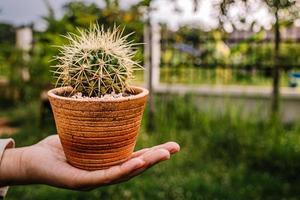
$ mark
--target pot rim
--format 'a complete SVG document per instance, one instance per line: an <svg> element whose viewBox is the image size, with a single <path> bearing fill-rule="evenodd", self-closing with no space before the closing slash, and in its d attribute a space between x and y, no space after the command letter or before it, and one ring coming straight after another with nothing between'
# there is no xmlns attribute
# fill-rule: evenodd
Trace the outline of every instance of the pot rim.
<svg viewBox="0 0 300 200"><path fill-rule="evenodd" d="M87 98L79 99L61 96L59 95L57 95L57 93L62 92L69 88L69 89L71 88L67 86L65 87L61 87L52 89L47 92L48 97L50 97L67 101L74 102L120 102L134 100L142 98L148 95L149 93L150 92L146 89L142 87L134 86L129 87L134 90L136 89L141 91L140 93L126 97L117 98L113 99L92 98Z"/></svg>

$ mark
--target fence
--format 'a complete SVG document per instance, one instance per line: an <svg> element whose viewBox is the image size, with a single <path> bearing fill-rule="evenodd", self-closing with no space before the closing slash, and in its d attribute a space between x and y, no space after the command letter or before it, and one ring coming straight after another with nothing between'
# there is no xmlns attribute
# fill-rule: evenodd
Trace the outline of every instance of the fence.
<svg viewBox="0 0 300 200"><path fill-rule="evenodd" d="M162 83L202 84L231 84L262 85L269 85L271 81L272 69L274 65L274 39L271 31L258 33L244 32L236 32L232 34L214 33L205 33L193 30L188 33L176 32L171 32L163 29L161 35L160 81ZM281 62L279 63L282 70L282 86L287 86L289 83L288 74L295 70L300 70L300 28L292 28L285 30L280 43L281 49Z"/></svg>

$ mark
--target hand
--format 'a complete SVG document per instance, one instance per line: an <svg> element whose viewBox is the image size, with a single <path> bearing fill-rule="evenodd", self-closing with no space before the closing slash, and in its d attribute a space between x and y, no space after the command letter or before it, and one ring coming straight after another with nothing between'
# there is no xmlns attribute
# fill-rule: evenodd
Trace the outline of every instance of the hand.
<svg viewBox="0 0 300 200"><path fill-rule="evenodd" d="M31 184L35 183L42 184L47 184L52 186L77 190L88 190L96 188L100 186L119 183L128 180L141 173L147 169L162 161L169 159L171 154L178 152L180 148L178 144L174 142L170 142L150 148L143 149L133 153L130 159L126 163L103 170L89 171L79 169L72 166L67 162L58 135L52 135L34 145L26 147L13 149L8 149L4 152L0 167L0 181L1 185L10 185Z"/></svg>

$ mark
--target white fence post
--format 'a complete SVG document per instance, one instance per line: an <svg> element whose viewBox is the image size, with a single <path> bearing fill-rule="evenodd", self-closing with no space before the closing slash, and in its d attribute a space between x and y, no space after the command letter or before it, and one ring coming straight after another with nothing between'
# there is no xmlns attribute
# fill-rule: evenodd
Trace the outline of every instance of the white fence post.
<svg viewBox="0 0 300 200"><path fill-rule="evenodd" d="M144 56L145 60L144 65L145 69L144 78L144 82L147 88L149 88L151 83L154 90L159 86L160 78L160 70L161 50L161 46L160 42L161 38L161 29L159 24L157 23L148 23L146 22L144 26ZM149 80L151 77L151 81Z"/></svg>
<svg viewBox="0 0 300 200"><path fill-rule="evenodd" d="M145 87L149 89L149 84L150 64L150 37L149 39L150 31L149 33L150 26L149 28L148 20L146 19L144 24L144 28L143 32L144 36L144 69L145 67L144 74L144 81Z"/></svg>
<svg viewBox="0 0 300 200"><path fill-rule="evenodd" d="M32 43L33 39L32 30L30 27L19 27L21 28L17 28L16 33L16 46L17 48L22 50L26 52L30 51L32 48Z"/></svg>
<svg viewBox="0 0 300 200"><path fill-rule="evenodd" d="M155 129L154 124L155 106L154 95L155 89L159 85L160 57L160 28L159 24L151 22L151 9L149 6L146 13L145 11L144 35L144 43L145 43L144 47L145 69L144 78L145 84L149 91L149 109L148 124L148 128L151 132Z"/></svg>
<svg viewBox="0 0 300 200"><path fill-rule="evenodd" d="M151 26L151 33L152 37L151 42L151 56L152 62L151 60L152 68L152 82L154 90L156 89L159 84L160 80L160 69L161 51L161 45L160 41L161 37L161 32L160 25L157 23L152 23Z"/></svg>
<svg viewBox="0 0 300 200"><path fill-rule="evenodd" d="M30 59L29 51L32 49L33 39L33 35L31 27L21 27L16 29L16 47L22 51L22 58L26 64L27 61L28 63ZM20 70L22 80L26 82L30 80L30 76L28 67L22 66L21 71Z"/></svg>

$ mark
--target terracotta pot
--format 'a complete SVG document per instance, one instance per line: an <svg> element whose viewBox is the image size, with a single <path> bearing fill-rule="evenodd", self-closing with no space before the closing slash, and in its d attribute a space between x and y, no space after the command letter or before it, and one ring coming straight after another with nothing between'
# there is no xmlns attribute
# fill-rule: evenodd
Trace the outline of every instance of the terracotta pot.
<svg viewBox="0 0 300 200"><path fill-rule="evenodd" d="M122 163L129 159L134 149L139 131L143 113L148 93L146 89L138 87L132 87L133 95L115 99L77 99L66 97L64 94L71 92L72 88L68 87L63 87L50 90L48 94L55 120L57 130L68 162L75 167L87 170L96 170L108 168Z"/></svg>

